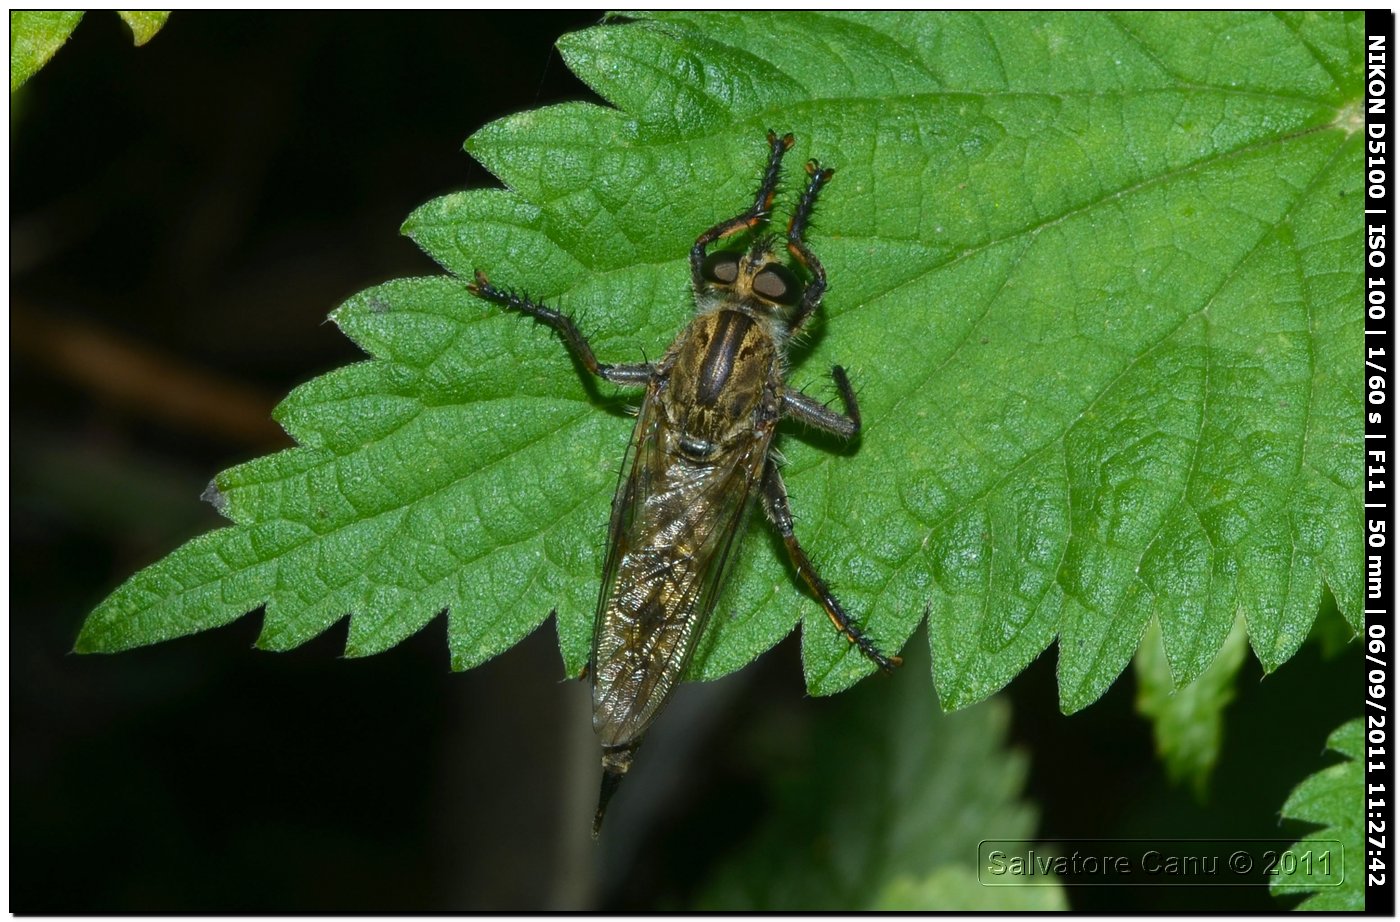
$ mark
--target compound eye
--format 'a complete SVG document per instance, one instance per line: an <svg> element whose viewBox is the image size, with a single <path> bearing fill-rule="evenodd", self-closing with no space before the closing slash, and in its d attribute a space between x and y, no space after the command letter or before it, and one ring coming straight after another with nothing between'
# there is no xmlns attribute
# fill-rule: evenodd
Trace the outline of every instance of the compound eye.
<svg viewBox="0 0 1400 922"><path fill-rule="evenodd" d="M725 285L733 284L737 279L739 272L739 254L732 252L725 252L721 251L709 254L702 265L702 275L709 281Z"/></svg>
<svg viewBox="0 0 1400 922"><path fill-rule="evenodd" d="M790 306L796 304L801 292L801 286L793 274L785 267L779 264L773 263L764 267L753 279L752 285L754 292L766 299L775 303Z"/></svg>

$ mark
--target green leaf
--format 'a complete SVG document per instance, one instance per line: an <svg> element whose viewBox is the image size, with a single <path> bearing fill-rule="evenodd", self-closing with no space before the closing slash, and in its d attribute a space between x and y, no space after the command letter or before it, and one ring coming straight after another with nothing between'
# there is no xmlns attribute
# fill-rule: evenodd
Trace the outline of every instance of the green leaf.
<svg viewBox="0 0 1400 922"><path fill-rule="evenodd" d="M22 85L48 61L65 42L83 16L83 11L11 10L10 15L11 63L10 70L12 93Z"/></svg>
<svg viewBox="0 0 1400 922"><path fill-rule="evenodd" d="M1359 229L1362 20L1360 14L926 14L660 13L563 37L559 47L571 67L619 108L567 104L518 114L477 131L467 148L510 188L448 195L417 210L404 230L459 280L476 268L579 316L604 362L659 355L692 313L685 253L699 231L747 206L765 155L765 128L795 133L782 207L792 207L793 173L809 155L837 168L810 238L832 282L814 333L794 350L790 383L826 396L831 364L852 368L867 427L853 452L792 432L780 439L802 542L879 644L898 650L928 609L934 675L943 704L959 708L993 694L1057 639L1062 709L1073 712L1096 699L1123 670L1154 616L1176 686L1202 675L1242 614L1251 646L1267 671L1283 664L1304 640L1327 585L1353 628L1360 623L1360 381L1348 369L1361 347ZM78 649L120 649L221 624L267 602L261 645L284 650L352 613L348 653L385 650L446 609L453 664L465 668L507 648L554 610L567 672L586 663L610 494L631 426L609 388L588 385L549 332L471 299L456 280L419 278L366 291L334 316L373 358L297 389L277 414L301 447L221 474L216 486L234 528L199 539L133 579L92 614ZM806 683L816 695L840 691L872 671L801 590L765 524L757 519L691 673L714 678L747 664L802 622Z"/></svg>
<svg viewBox="0 0 1400 922"><path fill-rule="evenodd" d="M764 802L772 805L756 831L725 858L702 894L698 908L707 911L914 909L1064 909L1066 896L1060 887L982 887L975 871L980 840L1029 838L1035 833L1036 811L1020 799L1029 764L1024 754L1004 746L1010 710L999 698L957 714L942 715L924 677L911 668L886 681L870 683L828 708L810 739L785 745L764 764L775 765ZM919 673L928 668L927 655L920 649L909 662Z"/></svg>
<svg viewBox="0 0 1400 922"><path fill-rule="evenodd" d="M1168 776L1175 783L1191 783L1197 797L1203 799L1220 750L1224 711L1235 695L1235 683L1247 647L1243 620L1238 620L1214 660L1202 674L1183 687L1174 682L1162 642L1160 627L1153 621L1134 659L1138 680L1137 710L1153 721L1157 753L1165 763Z"/></svg>
<svg viewBox="0 0 1400 922"><path fill-rule="evenodd" d="M926 911L933 909L942 912L1042 912L1068 910L1065 892L1060 886L987 887L981 884L974 869L961 865L944 865L921 880L903 876L892 880L877 897L870 907L877 911Z"/></svg>
<svg viewBox="0 0 1400 922"><path fill-rule="evenodd" d="M1342 725L1328 739L1326 748L1344 756L1346 760L1309 776L1290 794L1281 811L1284 818L1325 827L1301 839L1289 850L1303 853L1311 844L1315 852L1326 846L1319 843L1341 841L1344 852L1344 877L1339 887L1319 887L1305 876L1301 864L1295 874L1281 872L1270 888L1275 895L1303 892L1314 893L1295 908L1322 911L1359 911L1365 909L1365 850L1362 833L1364 809L1364 775L1362 761L1364 742L1363 720L1359 718Z"/></svg>
<svg viewBox="0 0 1400 922"><path fill-rule="evenodd" d="M12 93L41 68L66 41L83 16L84 11L11 11L11 87ZM132 30L135 46L145 45L163 26L171 11L116 11Z"/></svg>
<svg viewBox="0 0 1400 922"><path fill-rule="evenodd" d="M171 11L117 11L119 15L132 31L134 44L138 46L146 44L165 24Z"/></svg>

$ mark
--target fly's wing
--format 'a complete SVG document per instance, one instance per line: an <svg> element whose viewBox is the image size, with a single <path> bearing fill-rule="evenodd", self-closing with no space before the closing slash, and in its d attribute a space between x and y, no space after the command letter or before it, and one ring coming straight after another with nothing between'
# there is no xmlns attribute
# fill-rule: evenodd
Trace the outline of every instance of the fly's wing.
<svg viewBox="0 0 1400 922"><path fill-rule="evenodd" d="M619 471L619 482L613 500L606 553L599 598L596 611L589 665L590 675L596 688L600 641L604 632L606 614L616 585L621 561L627 556L629 536L633 534L636 527L638 494L646 496L653 492L652 484L654 463L646 460L659 455L659 424L663 414L657 395L656 385L650 385L639 412L633 435Z"/></svg>
<svg viewBox="0 0 1400 922"><path fill-rule="evenodd" d="M762 436L704 462L674 457L663 449L669 435L659 402L650 391L640 414L624 476L614 501L610 541L595 626L592 660L594 727L605 747L625 745L641 736L682 676L716 601L735 552L766 461L768 438Z"/></svg>

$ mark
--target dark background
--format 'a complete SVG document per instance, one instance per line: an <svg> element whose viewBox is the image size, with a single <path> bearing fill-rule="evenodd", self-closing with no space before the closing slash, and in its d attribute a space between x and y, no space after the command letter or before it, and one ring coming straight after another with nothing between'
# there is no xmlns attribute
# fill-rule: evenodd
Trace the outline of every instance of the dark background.
<svg viewBox="0 0 1400 922"><path fill-rule="evenodd" d="M598 14L178 14L140 50L113 13L89 13L65 48L11 101L11 331L10 910L18 912L643 908L687 906L714 866L762 818L764 770L739 743L777 718L815 733L831 703L804 699L795 637L729 681L685 689L622 792L601 845L587 839L598 762L582 686L563 683L551 624L490 664L463 675L449 672L441 619L395 650L363 660L339 659L345 624L291 654L251 651L260 615L196 637L113 657L68 654L85 613L128 575L221 520L197 497L215 471L290 443L267 415L290 387L361 356L324 316L350 294L384 280L436 270L396 228L414 207L441 193L495 182L460 149L464 138L491 119L540 104L593 97L551 49L557 35L598 22ZM1015 741L1033 760L1030 787L1046 836L1280 836L1298 831L1276 818L1291 785L1321 766L1325 736L1360 707L1359 651L1328 656L1312 644L1264 682L1252 657L1243 670L1214 787L1204 804L1165 783L1146 723L1134 714L1131 669L1102 701L1071 719L1057 714L1053 648L1012 684ZM1075 889L1072 904L1095 909L1278 908L1262 890L1173 890Z"/></svg>

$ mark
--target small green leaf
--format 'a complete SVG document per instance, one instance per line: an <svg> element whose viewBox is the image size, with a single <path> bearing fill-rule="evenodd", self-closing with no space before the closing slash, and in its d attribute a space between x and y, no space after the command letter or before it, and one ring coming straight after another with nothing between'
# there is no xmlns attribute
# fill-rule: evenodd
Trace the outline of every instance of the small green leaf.
<svg viewBox="0 0 1400 922"><path fill-rule="evenodd" d="M169 16L171 11L117 11L119 15L132 31L134 44L138 46L146 44L164 25Z"/></svg>
<svg viewBox="0 0 1400 922"><path fill-rule="evenodd" d="M1274 894L1313 892L1295 908L1322 911L1359 911L1365 908L1364 878L1365 851L1362 833L1364 810L1364 776L1362 760L1364 745L1364 721L1359 718L1342 725L1330 735L1326 748L1345 757L1345 761L1322 770L1304 780L1289 796L1281 811L1283 817L1325 827L1291 845L1291 851L1302 853L1314 844L1319 852L1322 843L1341 841L1344 851L1344 877L1340 886L1320 888L1307 880L1304 866L1299 865L1294 873L1286 873L1280 865L1280 877L1270 886Z"/></svg>
<svg viewBox="0 0 1400 922"><path fill-rule="evenodd" d="M924 678L927 655L918 649L906 670L853 692L827 711L810 740L784 748L764 802L772 805L758 829L726 858L701 898L699 908L709 911L913 909L973 909L1064 908L1064 893L1057 887L1032 895L1023 888L981 887L975 869L980 840L1028 838L1035 833L1035 810L1020 799L1029 763L1023 754L1004 746L1010 710L998 699L957 714L943 715Z"/></svg>
<svg viewBox="0 0 1400 922"><path fill-rule="evenodd" d="M1160 628L1154 620L1134 659L1139 684L1137 706L1139 712L1152 720L1157 753L1165 763L1168 776L1175 783L1191 783L1197 798L1204 798L1209 778L1218 757L1221 743L1224 711L1235 695L1235 682L1247 648L1243 619L1237 621L1215 659L1201 675L1182 687L1174 682L1162 642Z"/></svg>
<svg viewBox="0 0 1400 922"><path fill-rule="evenodd" d="M1069 909L1064 890L1059 886L987 887L980 882L974 869L963 865L943 865L922 879L899 877L890 881L874 900L870 908L876 911L1005 912L1034 912L1063 911Z"/></svg>
<svg viewBox="0 0 1400 922"><path fill-rule="evenodd" d="M793 431L780 438L801 541L881 647L897 651L927 613L934 677L944 705L966 707L1001 688L1055 642L1063 711L1094 702L1123 670L1155 617L1173 684L1184 687L1207 670L1242 613L1251 646L1266 670L1278 669L1304 641L1327 586L1350 625L1360 625L1361 381L1347 370L1361 347L1359 179L1362 17L1352 13L663 13L588 30L560 41L569 64L618 107L569 104L521 113L482 128L466 144L510 189L456 194L421 207L404 228L454 278L402 281L362 294L334 316L372 358L296 390L278 414L301 447L227 472L216 479L233 534L205 539L139 575L95 612L79 648L116 649L213 626L265 601L264 647L290 648L350 614L350 654L387 649L446 609L454 665L465 668L507 648L554 610L567 672L586 662L610 496L629 431L622 398L580 383L576 368L550 333L471 299L458 282L476 268L579 316L604 362L658 356L693 312L685 254L698 232L748 205L773 127L797 135L780 209L792 207L793 173L808 156L835 167L810 238L832 281L813 335L795 349L791 385L830 395L830 365L851 367L867 424L858 448L842 453ZM742 667L802 623L805 679L815 695L842 691L874 668L830 627L757 517L691 673L709 679Z"/></svg>
<svg viewBox="0 0 1400 922"><path fill-rule="evenodd" d="M11 10L10 15L11 57L10 72L12 93L22 85L48 61L65 42L83 16L83 11L57 11Z"/></svg>

